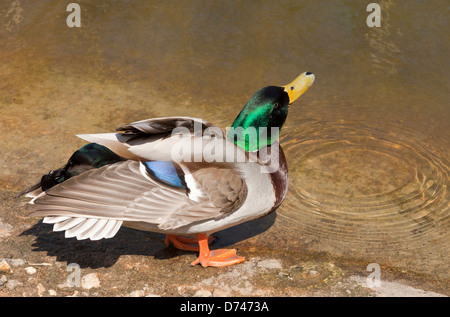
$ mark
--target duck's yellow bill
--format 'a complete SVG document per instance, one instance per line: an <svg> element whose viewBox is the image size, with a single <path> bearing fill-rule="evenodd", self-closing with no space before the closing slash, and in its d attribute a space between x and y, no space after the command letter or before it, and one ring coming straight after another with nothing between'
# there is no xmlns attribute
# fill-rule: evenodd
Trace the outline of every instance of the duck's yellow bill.
<svg viewBox="0 0 450 317"><path fill-rule="evenodd" d="M303 73L299 76L292 82L288 85L282 86L288 94L289 96L290 102L289 100L289 105L291 104L296 100L305 92L309 89L313 83L315 79L315 75L309 72L304 72L306 73Z"/></svg>

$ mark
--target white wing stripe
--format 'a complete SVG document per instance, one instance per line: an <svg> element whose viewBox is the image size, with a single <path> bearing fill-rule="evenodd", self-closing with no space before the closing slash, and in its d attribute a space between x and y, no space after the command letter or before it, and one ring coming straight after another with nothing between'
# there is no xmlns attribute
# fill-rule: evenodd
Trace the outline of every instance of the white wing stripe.
<svg viewBox="0 0 450 317"><path fill-rule="evenodd" d="M118 222L115 220L108 220L102 229L100 230L95 234L90 237L91 240L99 240L106 237L106 236L116 224Z"/></svg>
<svg viewBox="0 0 450 317"><path fill-rule="evenodd" d="M98 233L105 225L108 220L104 219L95 219L95 223L94 221L92 221L93 225L88 227L82 234L77 235L77 239L80 240L86 239L91 237Z"/></svg>
<svg viewBox="0 0 450 317"><path fill-rule="evenodd" d="M86 220L86 218L69 218L67 220L55 223L53 227L53 231L59 232L57 231L63 231L72 228L82 222Z"/></svg>
<svg viewBox="0 0 450 317"><path fill-rule="evenodd" d="M98 219L94 218L89 218L87 219L78 225L68 230L66 230L65 235L68 238L75 237L79 238L77 236L83 233L97 222Z"/></svg>
<svg viewBox="0 0 450 317"><path fill-rule="evenodd" d="M113 221L115 222L114 226L105 236L106 240L108 238L112 238L118 231L120 228L122 224L122 221Z"/></svg>

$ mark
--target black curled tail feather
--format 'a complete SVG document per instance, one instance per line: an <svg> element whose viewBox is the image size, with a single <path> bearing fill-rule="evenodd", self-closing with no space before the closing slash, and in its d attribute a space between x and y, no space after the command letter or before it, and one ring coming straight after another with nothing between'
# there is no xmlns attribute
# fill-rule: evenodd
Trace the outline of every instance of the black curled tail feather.
<svg viewBox="0 0 450 317"><path fill-rule="evenodd" d="M89 143L74 152L64 167L51 171L47 174L43 175L40 182L15 195L14 199L40 189L45 191L54 186L61 183L70 178L78 175L88 170L101 167L105 165L112 164L124 160L118 156L107 148L101 145L94 143Z"/></svg>
<svg viewBox="0 0 450 317"><path fill-rule="evenodd" d="M26 194L31 193L39 189L43 191L45 191L50 188L62 182L67 179L66 176L66 170L63 168L58 168L60 169L50 171L48 174L42 176L41 180L39 183L35 184L32 186L13 196L13 198L17 198Z"/></svg>

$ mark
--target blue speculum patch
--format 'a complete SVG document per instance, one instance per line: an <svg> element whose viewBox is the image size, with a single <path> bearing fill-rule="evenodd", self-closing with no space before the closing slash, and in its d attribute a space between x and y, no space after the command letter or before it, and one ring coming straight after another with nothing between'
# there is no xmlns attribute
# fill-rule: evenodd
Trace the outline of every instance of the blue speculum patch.
<svg viewBox="0 0 450 317"><path fill-rule="evenodd" d="M173 163L169 161L150 161L145 163L146 167L151 171L154 177L170 185L177 187L184 187L182 184L180 179L177 174L175 167Z"/></svg>

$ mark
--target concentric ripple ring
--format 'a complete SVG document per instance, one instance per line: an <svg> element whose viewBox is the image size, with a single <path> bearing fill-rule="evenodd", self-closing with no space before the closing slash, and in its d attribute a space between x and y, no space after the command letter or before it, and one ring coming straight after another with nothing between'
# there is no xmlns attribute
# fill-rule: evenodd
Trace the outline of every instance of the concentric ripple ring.
<svg viewBox="0 0 450 317"><path fill-rule="evenodd" d="M449 179L449 167L444 154L430 148L414 138L414 131L401 127L387 131L378 126L370 126L353 122L342 122L306 121L297 127L294 139L281 141L288 157L290 176L290 194L286 202L291 208L279 212L280 216L289 219L302 233L332 244L341 244L354 248L365 248L369 245L375 251L386 248L411 249L422 247L431 241L442 240L449 232L450 196L448 191Z"/></svg>

